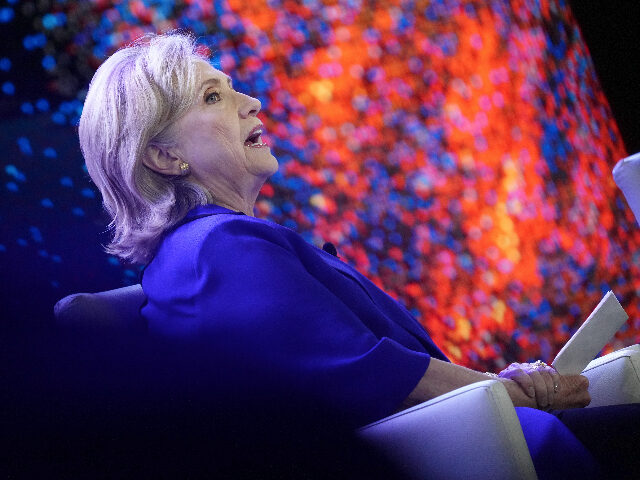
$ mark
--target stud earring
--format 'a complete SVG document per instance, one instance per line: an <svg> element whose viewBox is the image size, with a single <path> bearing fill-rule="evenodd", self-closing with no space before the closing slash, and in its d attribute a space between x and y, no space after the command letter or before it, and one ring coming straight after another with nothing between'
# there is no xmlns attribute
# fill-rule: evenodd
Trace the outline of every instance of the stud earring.
<svg viewBox="0 0 640 480"><path fill-rule="evenodd" d="M179 167L181 172L181 176L185 176L189 175L190 171L190 167L188 163L184 162L180 162Z"/></svg>

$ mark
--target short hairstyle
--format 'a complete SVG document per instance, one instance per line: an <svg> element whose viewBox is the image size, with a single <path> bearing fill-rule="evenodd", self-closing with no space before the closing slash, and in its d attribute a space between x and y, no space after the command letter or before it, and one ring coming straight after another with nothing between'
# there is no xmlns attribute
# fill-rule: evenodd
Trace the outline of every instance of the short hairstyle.
<svg viewBox="0 0 640 480"><path fill-rule="evenodd" d="M180 222L192 207L212 202L211 194L204 188L190 181L186 177L162 175L145 166L142 161L148 146L156 146L164 150L176 145L171 126L193 105L196 91L196 60L209 60L198 51L195 38L190 34L174 31L163 35L147 34L116 52L99 67L90 83L79 125L79 141L89 175L102 194L104 207L111 217L112 240L106 247L106 251L130 263L146 263L151 259L165 232Z"/></svg>

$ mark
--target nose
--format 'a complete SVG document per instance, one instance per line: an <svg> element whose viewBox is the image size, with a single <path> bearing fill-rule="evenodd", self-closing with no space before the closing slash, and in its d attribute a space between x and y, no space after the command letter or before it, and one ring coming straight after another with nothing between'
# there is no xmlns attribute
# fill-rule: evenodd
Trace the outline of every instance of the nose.
<svg viewBox="0 0 640 480"><path fill-rule="evenodd" d="M239 114L242 118L246 118L250 116L256 116L260 112L261 108L261 102L257 99L247 95L241 93L237 93L241 96L239 103Z"/></svg>

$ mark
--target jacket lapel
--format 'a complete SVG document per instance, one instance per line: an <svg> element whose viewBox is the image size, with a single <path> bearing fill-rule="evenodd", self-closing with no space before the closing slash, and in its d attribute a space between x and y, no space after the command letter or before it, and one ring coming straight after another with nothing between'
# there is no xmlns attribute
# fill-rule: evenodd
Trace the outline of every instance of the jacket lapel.
<svg viewBox="0 0 640 480"><path fill-rule="evenodd" d="M385 308L380 303L396 302L356 270L338 258L323 251L322 252L322 257L330 266L355 282L363 289L375 304L381 309ZM398 305L397 308L402 308L404 315L394 315L394 320L406 330L414 336L420 338L425 337L426 331L422 325L405 309Z"/></svg>

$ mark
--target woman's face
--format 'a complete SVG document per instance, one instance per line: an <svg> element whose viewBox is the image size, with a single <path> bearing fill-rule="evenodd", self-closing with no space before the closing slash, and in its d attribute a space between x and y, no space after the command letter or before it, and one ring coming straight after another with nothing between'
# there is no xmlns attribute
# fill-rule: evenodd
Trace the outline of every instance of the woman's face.
<svg viewBox="0 0 640 480"><path fill-rule="evenodd" d="M233 90L230 77L203 61L198 61L196 82L197 88L196 101L187 113L173 126L181 159L189 164L193 179L207 188L215 196L224 196L226 191L230 189L240 195L260 188L266 179L278 170L277 161L259 135L262 130L262 123L256 116L262 106L258 100Z"/></svg>

